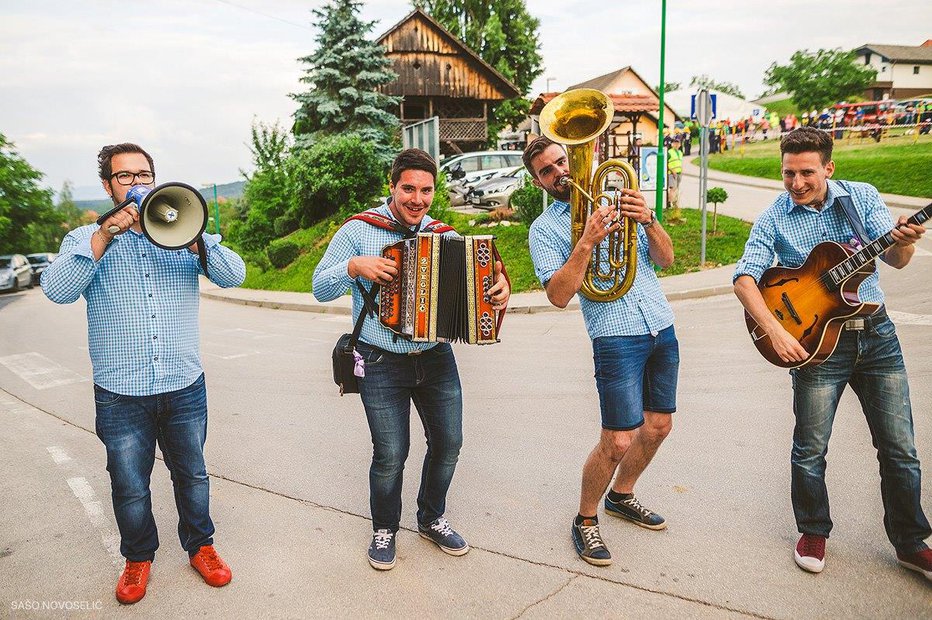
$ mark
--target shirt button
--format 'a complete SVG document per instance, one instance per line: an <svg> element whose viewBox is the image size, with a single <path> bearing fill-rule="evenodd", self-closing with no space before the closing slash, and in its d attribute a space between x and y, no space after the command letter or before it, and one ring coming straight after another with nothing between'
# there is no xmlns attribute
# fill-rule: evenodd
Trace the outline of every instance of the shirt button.
<svg viewBox="0 0 932 620"><path fill-rule="evenodd" d="M156 340L157 338L157 336L153 336L153 340Z"/></svg>
<svg viewBox="0 0 932 620"><path fill-rule="evenodd" d="M148 272L146 275L145 273L145 277L148 278L149 276Z"/></svg>
<svg viewBox="0 0 932 620"><path fill-rule="evenodd" d="M153 296L152 293L149 293L148 296L149 297L151 298Z"/></svg>
<svg viewBox="0 0 932 620"><path fill-rule="evenodd" d="M146 254L144 253L142 253L142 257L146 257Z"/></svg>
<svg viewBox="0 0 932 620"><path fill-rule="evenodd" d="M159 357L158 359L158 356L157 356L153 357L154 362L155 361L158 361Z"/></svg>
<svg viewBox="0 0 932 620"><path fill-rule="evenodd" d="M153 319L156 318L156 315L152 314L154 315L151 315L151 319L152 317Z"/></svg>

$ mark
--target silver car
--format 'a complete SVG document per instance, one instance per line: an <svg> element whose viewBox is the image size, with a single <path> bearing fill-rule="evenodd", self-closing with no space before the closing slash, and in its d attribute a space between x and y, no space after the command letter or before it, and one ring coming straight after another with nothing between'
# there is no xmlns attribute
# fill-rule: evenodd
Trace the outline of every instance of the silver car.
<svg viewBox="0 0 932 620"><path fill-rule="evenodd" d="M21 288L33 288L33 283L32 268L25 256L20 254L14 254L0 256L0 291L7 290L17 291Z"/></svg>
<svg viewBox="0 0 932 620"><path fill-rule="evenodd" d="M481 181L472 188L467 195L468 201L472 206L489 210L493 210L499 207L509 207L511 194L517 189L523 186L528 175L524 165L509 170L497 176Z"/></svg>

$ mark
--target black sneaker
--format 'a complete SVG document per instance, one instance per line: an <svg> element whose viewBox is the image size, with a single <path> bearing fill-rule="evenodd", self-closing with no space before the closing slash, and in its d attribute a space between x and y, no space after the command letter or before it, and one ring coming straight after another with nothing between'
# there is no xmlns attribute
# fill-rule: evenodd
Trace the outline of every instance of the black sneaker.
<svg viewBox="0 0 932 620"><path fill-rule="evenodd" d="M617 503L612 501L606 496L604 504L605 510L609 514L626 519L648 529L657 530L661 530L667 528L664 518L640 504L636 497L632 495L632 497Z"/></svg>
<svg viewBox="0 0 932 620"><path fill-rule="evenodd" d="M418 524L418 531L421 537L433 542L442 550L446 553L455 556L460 556L465 554L469 551L469 547L467 543L450 525L444 517L439 517L432 522L426 525Z"/></svg>
<svg viewBox="0 0 932 620"><path fill-rule="evenodd" d="M591 519L584 519L582 523L577 525L574 520L572 527L572 538L578 554L584 561L597 566L606 566L612 563L612 556L601 538L598 523Z"/></svg>
<svg viewBox="0 0 932 620"><path fill-rule="evenodd" d="M395 566L396 558L395 533L387 529L380 529L373 532L373 536L372 541L368 549L368 559L371 566L378 570L390 570Z"/></svg>

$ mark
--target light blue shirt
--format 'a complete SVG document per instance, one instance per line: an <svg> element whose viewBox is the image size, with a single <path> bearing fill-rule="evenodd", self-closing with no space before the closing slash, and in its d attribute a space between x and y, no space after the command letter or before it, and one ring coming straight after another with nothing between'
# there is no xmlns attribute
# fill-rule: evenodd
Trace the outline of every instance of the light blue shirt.
<svg viewBox="0 0 932 620"><path fill-rule="evenodd" d="M849 195L869 237L864 243L869 243L893 229L893 219L875 187L865 183L843 181L839 182L829 179L827 195L823 208L819 210L807 205L796 205L788 192L783 192L757 220L753 226L742 257L737 264L733 280L743 275L748 275L758 282L765 270L773 266L775 257L781 265L795 268L803 264L814 247L821 242L834 241L847 246L857 242L857 237L841 206L834 203L839 195ZM884 295L879 286L879 274L875 272L863 281L858 290L859 297L863 302L883 303Z"/></svg>
<svg viewBox="0 0 932 620"><path fill-rule="evenodd" d="M649 256L648 237L642 226L638 224L638 242L636 275L630 290L622 297L612 302L595 302L577 293L587 330L591 339L604 336L629 336L655 334L673 324L673 312L662 291ZM561 201L556 201L533 222L529 232L530 251L536 274L541 283L545 287L556 272L566 263L572 251L570 205Z"/></svg>
<svg viewBox="0 0 932 620"><path fill-rule="evenodd" d="M353 301L353 325L362 309L364 304L362 295L348 274L348 265L351 258L358 256L380 256L384 247L403 239L402 235L396 232L383 229L363 221L352 220L345 223L334 235L324 255L315 270L312 279L314 296L318 301L327 302L342 296L351 286ZM401 353L432 348L439 343L412 342L394 334L380 323L378 315L365 318L360 335L361 341L390 352ZM379 213L397 221L386 204L374 209ZM359 281L367 291L371 289L373 282L360 276ZM419 225L421 230L434 219L426 214ZM452 230L443 236L456 235Z"/></svg>
<svg viewBox="0 0 932 620"><path fill-rule="evenodd" d="M186 249L166 250L153 245L144 235L131 230L114 238L99 261L95 260L91 247L91 236L100 226L92 224L73 230L63 240L59 255L42 274L41 283L46 296L56 303L72 303L83 295L87 302L88 342L95 383L114 393L132 396L146 396L179 390L193 383L202 373L199 351L199 276L202 272L198 257ZM238 287L245 278L245 263L235 252L220 245L220 235L204 234L210 280L222 287Z"/></svg>

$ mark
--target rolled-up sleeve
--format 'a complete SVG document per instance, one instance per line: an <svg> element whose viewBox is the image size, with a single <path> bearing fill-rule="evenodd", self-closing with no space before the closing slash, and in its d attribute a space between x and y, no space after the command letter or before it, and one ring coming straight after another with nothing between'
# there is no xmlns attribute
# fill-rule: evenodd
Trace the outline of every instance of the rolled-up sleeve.
<svg viewBox="0 0 932 620"><path fill-rule="evenodd" d="M207 255L208 277L212 282L223 288L230 288L240 286L245 279L246 269L243 259L233 250L221 245L221 236L217 234L210 234L204 233L203 238ZM194 256L198 263L198 271L203 273L198 256Z"/></svg>
<svg viewBox="0 0 932 620"><path fill-rule="evenodd" d="M776 229L772 215L768 211L761 215L753 226L742 257L738 262L733 277L733 282L743 275L750 275L757 283L765 271L773 265L775 254L775 243Z"/></svg>
<svg viewBox="0 0 932 620"><path fill-rule="evenodd" d="M353 282L348 273L349 260L358 254L355 241L354 232L361 223L357 221L352 221L345 224L336 232L314 272L312 278L313 295L319 302L328 302L345 294Z"/></svg>
<svg viewBox="0 0 932 620"><path fill-rule="evenodd" d="M68 233L63 240L57 258L43 271L40 282L44 293L53 302L63 304L75 302L90 284L97 272L98 262L95 260L91 246L91 237L94 231L86 226Z"/></svg>

